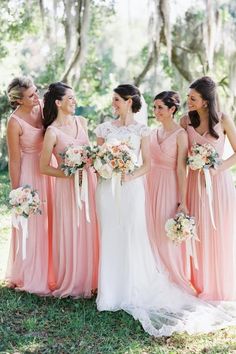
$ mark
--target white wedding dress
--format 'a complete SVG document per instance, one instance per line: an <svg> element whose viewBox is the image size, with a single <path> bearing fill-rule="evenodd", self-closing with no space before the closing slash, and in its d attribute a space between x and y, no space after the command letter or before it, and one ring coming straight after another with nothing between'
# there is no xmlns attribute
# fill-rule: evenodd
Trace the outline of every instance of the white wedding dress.
<svg viewBox="0 0 236 354"><path fill-rule="evenodd" d="M235 304L228 304L228 308L223 308L222 304L218 305L209 304L189 295L168 280L168 276L159 263L154 259L147 232L145 212L145 194L142 176L122 185L118 197L113 190L111 180L99 179L96 198L100 230L100 259L97 307L99 311L114 311L122 309L130 314L141 323L145 331L154 336L168 336L175 332L187 331L189 333L207 332L227 326L236 324ZM149 127L139 123L126 126L118 127L109 122L105 122L97 127L95 131L97 136L103 138L108 142L114 138L121 141L129 141L138 157L140 152L140 143L143 136L149 135Z"/></svg>

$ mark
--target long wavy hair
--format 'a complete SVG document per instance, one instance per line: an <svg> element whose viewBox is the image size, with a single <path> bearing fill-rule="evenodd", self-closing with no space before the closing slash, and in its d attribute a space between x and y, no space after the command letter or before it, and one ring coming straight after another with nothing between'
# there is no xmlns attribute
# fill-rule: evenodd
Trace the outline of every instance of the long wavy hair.
<svg viewBox="0 0 236 354"><path fill-rule="evenodd" d="M67 88L68 89L72 89L71 87L66 84L62 82L57 82L49 85L48 89L44 95L44 99L43 115L44 119L43 120L43 125L46 132L47 127L50 126L57 117L58 113L58 108L55 102L57 100L62 100L63 96L65 96Z"/></svg>
<svg viewBox="0 0 236 354"><path fill-rule="evenodd" d="M190 89L194 89L196 91L201 95L202 99L207 101L208 113L208 127L210 135L217 139L220 137L214 129L215 125L219 122L219 119L216 108L217 107L216 100L216 85L214 81L209 77L208 76L204 76L194 81L189 87ZM199 115L197 111L192 111L188 113L191 123L191 125L195 128L199 126L200 124L200 119Z"/></svg>
<svg viewBox="0 0 236 354"><path fill-rule="evenodd" d="M158 99L160 100L169 108L175 107L175 112L174 110L173 115L177 112L180 106L180 99L178 93L174 91L163 91L155 96L154 101Z"/></svg>

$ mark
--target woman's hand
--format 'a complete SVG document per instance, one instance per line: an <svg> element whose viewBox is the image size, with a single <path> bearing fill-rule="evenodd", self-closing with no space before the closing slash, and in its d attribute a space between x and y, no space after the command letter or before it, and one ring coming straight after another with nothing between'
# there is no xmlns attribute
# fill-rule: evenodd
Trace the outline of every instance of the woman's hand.
<svg viewBox="0 0 236 354"><path fill-rule="evenodd" d="M178 203L177 208L177 212L179 213L183 213L187 215L189 214L189 211L185 203Z"/></svg>
<svg viewBox="0 0 236 354"><path fill-rule="evenodd" d="M123 170L121 177L121 182L123 183L124 182L128 182L132 180L133 180L134 177L130 174L126 174Z"/></svg>

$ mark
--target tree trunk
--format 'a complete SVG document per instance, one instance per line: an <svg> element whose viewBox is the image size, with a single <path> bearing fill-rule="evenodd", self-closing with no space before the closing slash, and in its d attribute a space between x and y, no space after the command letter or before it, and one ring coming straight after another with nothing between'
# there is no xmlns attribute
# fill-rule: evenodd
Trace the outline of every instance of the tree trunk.
<svg viewBox="0 0 236 354"><path fill-rule="evenodd" d="M73 54L72 54L68 64L65 71L62 76L61 80L65 82L69 82L75 80L79 80L81 68L84 62L85 55L87 47L87 36L90 18L89 14L90 6L90 0L80 0L78 3L78 15L76 15L77 19L77 26L76 30L77 40L76 47ZM71 21L68 17L65 21Z"/></svg>

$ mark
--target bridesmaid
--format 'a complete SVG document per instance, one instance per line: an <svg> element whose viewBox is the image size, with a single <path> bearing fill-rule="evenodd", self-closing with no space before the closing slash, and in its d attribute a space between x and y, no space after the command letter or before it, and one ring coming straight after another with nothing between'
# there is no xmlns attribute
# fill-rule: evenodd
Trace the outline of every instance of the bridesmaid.
<svg viewBox="0 0 236 354"><path fill-rule="evenodd" d="M77 208L75 196L74 181L73 177L66 177L63 171L58 168L50 167L50 160L53 153L55 154L59 167L62 161L60 155L68 145L85 145L89 144L86 122L85 118L74 116L76 104L76 100L72 88L61 82L50 84L48 91L44 94L44 127L46 131L44 141L40 164L41 172L47 175L56 177L53 216L53 254L54 268L56 279L56 288L52 295L59 297L73 296L74 297L90 297L97 286L98 248L98 238L94 196L96 183L96 177L92 171L88 170L89 200L90 215L91 223L87 222L85 212L85 207L84 203L81 211Z"/></svg>
<svg viewBox="0 0 236 354"><path fill-rule="evenodd" d="M171 280L185 288L189 293L196 294L189 281L186 270L185 253L185 244L176 245L166 237L165 224L168 219L174 217L177 212L181 212L188 213L186 202L187 183L186 178L186 159L188 147L187 135L183 128L176 123L173 118L179 107L180 103L179 97L177 93L173 91L163 91L154 97L154 113L157 121L161 123L161 127L153 130L151 134L151 168L150 172L147 176L147 208L150 210L147 212L149 231L154 251L156 258L160 257L163 263L170 274Z"/></svg>
<svg viewBox="0 0 236 354"><path fill-rule="evenodd" d="M14 228L12 234L9 257L6 275L6 281L10 287L16 287L21 290L41 295L45 295L51 293L49 287L53 287L53 276L51 268L50 251L51 226L50 224L52 209L51 204L51 180L47 177L40 175L39 166L39 158L43 141L43 133L42 116L37 89L31 79L24 77L17 77L12 80L8 87L7 91L10 103L14 110L9 119L7 127L7 135L9 162L9 171L12 189L28 184L38 191L40 198L43 202L42 207L42 215L36 215L29 218L28 231L28 236L26 250L26 259L22 260L22 233Z"/></svg>
<svg viewBox="0 0 236 354"><path fill-rule="evenodd" d="M197 289L200 297L207 300L236 300L236 220L235 216L236 206L236 193L231 174L229 168L236 163L236 129L232 119L231 119L223 113L216 112L216 85L210 77L203 77L193 82L190 86L188 97L188 114L181 119L181 125L187 130L190 147L195 142L200 144L209 143L215 148L221 159L224 150L225 136L226 134L235 153L227 159L216 169L211 169L212 181L213 202L212 203L215 228L214 228L210 214L209 201L206 192L205 183L203 174L201 174L200 186L201 190L199 192L198 183L198 171L189 170L188 186L187 197L190 210L190 214L195 216L198 221L198 236L200 240L197 244L197 250L200 270L197 272L192 268L192 282Z"/></svg>

